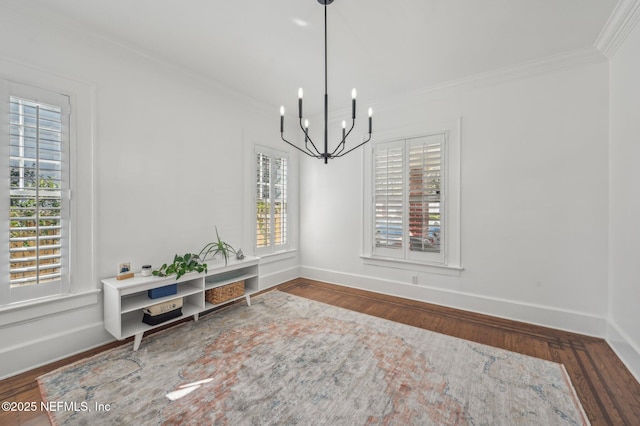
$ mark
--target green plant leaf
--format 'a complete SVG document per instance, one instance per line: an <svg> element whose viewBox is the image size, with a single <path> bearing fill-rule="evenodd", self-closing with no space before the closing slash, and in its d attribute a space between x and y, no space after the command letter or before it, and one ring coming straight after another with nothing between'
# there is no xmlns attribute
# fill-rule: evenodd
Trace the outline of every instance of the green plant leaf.
<svg viewBox="0 0 640 426"><path fill-rule="evenodd" d="M170 264L163 264L159 269L152 272L153 275L162 277L176 274L176 279L179 279L187 273L194 271L199 272L206 271L206 264L201 264L199 255L188 253L181 256L176 254L174 257L174 262Z"/></svg>

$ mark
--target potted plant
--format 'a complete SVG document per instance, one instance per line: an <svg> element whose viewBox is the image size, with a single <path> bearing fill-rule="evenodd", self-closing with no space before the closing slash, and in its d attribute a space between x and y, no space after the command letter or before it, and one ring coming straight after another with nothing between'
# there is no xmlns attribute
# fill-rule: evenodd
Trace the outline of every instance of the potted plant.
<svg viewBox="0 0 640 426"><path fill-rule="evenodd" d="M227 265L228 259L230 253L235 254L240 258L244 257L241 250L237 251L229 244L221 240L217 230L217 225L215 228L217 241L206 244L199 254L198 257L204 260L210 253L213 258L217 253L221 253L225 261L225 265Z"/></svg>
<svg viewBox="0 0 640 426"><path fill-rule="evenodd" d="M176 279L178 279L186 273L196 271L200 273L203 272L207 273L207 264L201 262L201 259L198 255L187 253L182 256L175 255L173 263L169 264L163 264L159 269L152 272L153 275L163 277L171 275L175 273L176 275Z"/></svg>

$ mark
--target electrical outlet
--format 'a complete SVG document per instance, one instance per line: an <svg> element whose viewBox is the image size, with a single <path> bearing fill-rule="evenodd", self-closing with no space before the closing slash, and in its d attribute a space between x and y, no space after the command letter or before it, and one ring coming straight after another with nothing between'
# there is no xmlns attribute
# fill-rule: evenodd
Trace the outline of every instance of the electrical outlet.
<svg viewBox="0 0 640 426"><path fill-rule="evenodd" d="M412 284L417 284L418 282L418 277L419 276L415 275L413 276L412 277Z"/></svg>

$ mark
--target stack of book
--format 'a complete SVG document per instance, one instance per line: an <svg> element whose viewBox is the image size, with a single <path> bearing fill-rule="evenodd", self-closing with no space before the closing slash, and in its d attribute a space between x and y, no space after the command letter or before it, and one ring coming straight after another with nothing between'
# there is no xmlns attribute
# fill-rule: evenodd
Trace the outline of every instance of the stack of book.
<svg viewBox="0 0 640 426"><path fill-rule="evenodd" d="M150 325L156 325L180 316L182 315L183 298L177 298L172 300L156 304L143 309L143 322Z"/></svg>

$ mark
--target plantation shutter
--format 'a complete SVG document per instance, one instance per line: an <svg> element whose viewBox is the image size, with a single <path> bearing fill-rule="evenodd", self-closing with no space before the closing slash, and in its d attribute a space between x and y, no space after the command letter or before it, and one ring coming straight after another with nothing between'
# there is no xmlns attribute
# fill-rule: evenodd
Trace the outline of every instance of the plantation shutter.
<svg viewBox="0 0 640 426"><path fill-rule="evenodd" d="M444 262L443 238L444 222L444 175L443 171L446 133L432 135L375 144L373 155L374 224L373 255L378 256L440 263Z"/></svg>
<svg viewBox="0 0 640 426"><path fill-rule="evenodd" d="M256 154L256 249L264 251L273 251L285 248L288 243L288 190L287 186L288 180L288 160L286 156L267 150L259 150Z"/></svg>
<svg viewBox="0 0 640 426"><path fill-rule="evenodd" d="M262 153L258 152L256 155L257 176L256 195L256 215L257 233L256 248L262 248L270 245L271 226L270 213L271 208L270 201L270 157Z"/></svg>
<svg viewBox="0 0 640 426"><path fill-rule="evenodd" d="M273 183L274 205L273 214L274 220L273 231L274 229L273 242L274 246L281 246L287 243L287 159L280 157L274 157L274 170Z"/></svg>
<svg viewBox="0 0 640 426"><path fill-rule="evenodd" d="M403 144L396 142L377 144L374 153L374 194L375 216L374 222L375 230L375 249L377 253L396 257L402 255L403 241L403 222L404 214L403 209L404 187L404 163Z"/></svg>
<svg viewBox="0 0 640 426"><path fill-rule="evenodd" d="M29 96L10 95L9 100L9 168L7 172L10 184L9 193L9 280L13 301L67 292L69 287L67 269L68 260L67 209L68 171L66 166L68 159L69 99L65 96L42 91L42 96L38 96L38 92L31 96L35 89L14 85L12 92L26 92Z"/></svg>
<svg viewBox="0 0 640 426"><path fill-rule="evenodd" d="M410 251L418 252L441 253L441 238L442 222L441 211L443 143L444 135L440 134L409 140L409 217Z"/></svg>

